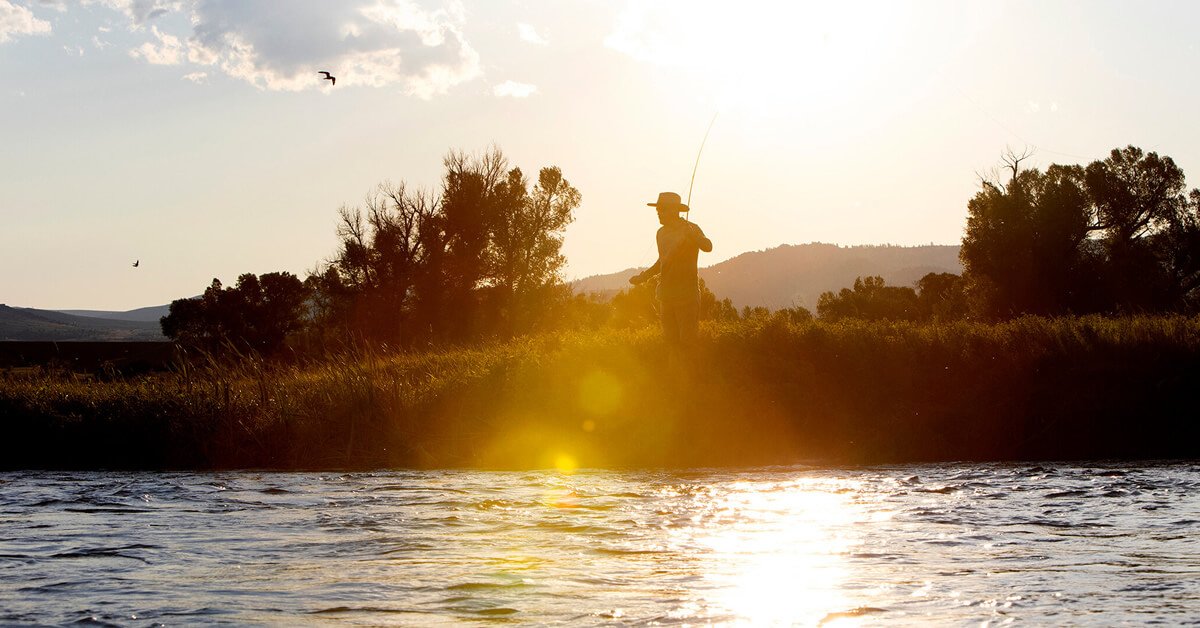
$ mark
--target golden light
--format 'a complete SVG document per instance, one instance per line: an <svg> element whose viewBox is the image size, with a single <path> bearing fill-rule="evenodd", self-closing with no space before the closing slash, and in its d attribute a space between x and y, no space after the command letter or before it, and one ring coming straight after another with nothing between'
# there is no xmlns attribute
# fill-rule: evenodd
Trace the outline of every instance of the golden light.
<svg viewBox="0 0 1200 628"><path fill-rule="evenodd" d="M911 18L910 10L896 3L832 2L783 2L759 0L737 3L724 3L671 0L660 2L631 4L606 44L636 58L680 69L697 79L698 92L711 96L722 111L733 108L761 114L784 107L796 114L832 110L858 99L865 87L897 61L895 51Z"/></svg>
<svg viewBox="0 0 1200 628"><path fill-rule="evenodd" d="M560 473L569 474L573 474L578 468L577 461L571 456L564 453L560 453L555 458L555 467Z"/></svg>
<svg viewBox="0 0 1200 628"><path fill-rule="evenodd" d="M850 575L844 557L854 541L843 536L850 523L862 515L850 498L853 492L834 492L813 482L799 481L787 484L746 482L733 485L732 491L716 497L699 515L686 540L706 549L705 579L713 589L703 602L713 616L732 615L752 625L815 625L863 604L847 597L843 586Z"/></svg>
<svg viewBox="0 0 1200 628"><path fill-rule="evenodd" d="M586 375L580 383L579 392L579 402L582 409L593 416L605 416L611 414L619 408L623 398L623 391L620 381L608 372L597 370L593 370ZM591 431L585 424L584 431Z"/></svg>

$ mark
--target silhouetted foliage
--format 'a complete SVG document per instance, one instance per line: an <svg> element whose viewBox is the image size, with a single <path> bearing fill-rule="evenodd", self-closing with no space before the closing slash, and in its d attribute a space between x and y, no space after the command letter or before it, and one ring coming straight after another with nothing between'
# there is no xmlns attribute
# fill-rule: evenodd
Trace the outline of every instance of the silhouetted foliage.
<svg viewBox="0 0 1200 628"><path fill-rule="evenodd" d="M342 207L338 234L341 244L335 259L309 279L317 294L314 300L325 332L408 347L419 342L455 342L489 336L510 336L557 324L566 314L572 294L559 275L565 260L561 254L562 235L582 197L555 166L541 169L532 185L519 168L511 168L500 149L494 148L476 157L454 150L443 159L445 171L439 194L384 183L367 197L363 208Z"/></svg>
<svg viewBox="0 0 1200 628"><path fill-rule="evenodd" d="M950 321L968 318L969 306L965 291L965 284L961 276L950 273L928 273L917 282L918 302L923 320Z"/></svg>
<svg viewBox="0 0 1200 628"><path fill-rule="evenodd" d="M607 306L610 313L601 319L604 323L618 327L637 327L649 325L658 325L659 315L656 295L659 278L654 276L641 283L615 294ZM735 321L739 319L738 311L728 298L720 299L709 289L703 279L698 279L700 298L699 320L704 321Z"/></svg>
<svg viewBox="0 0 1200 628"><path fill-rule="evenodd" d="M921 312L915 290L907 287L886 286L884 280L879 276L857 277L852 288L843 288L836 294L827 291L819 296L817 306L819 318L826 320L856 319L867 320L908 320L913 321L921 319Z"/></svg>
<svg viewBox="0 0 1200 628"><path fill-rule="evenodd" d="M960 255L972 305L985 317L1002 318L1026 313L1043 314L1137 311L1176 311L1194 308L1200 276L1200 237L1196 222L1200 193L1185 194L1183 171L1169 158L1131 146L1113 150L1105 160L1093 162L1086 167L1051 164L1045 171L1018 168L1023 156L1007 155L1005 161L1012 174L1007 184L984 180L982 188L968 204L968 224Z"/></svg>
<svg viewBox="0 0 1200 628"><path fill-rule="evenodd" d="M200 298L175 300L170 304L169 314L160 320L164 335L185 345L218 351L226 347L269 354L281 347L286 337L300 329L304 323L308 287L291 273L279 272L258 276L249 273L241 275L234 287L224 288L218 279L214 279Z"/></svg>

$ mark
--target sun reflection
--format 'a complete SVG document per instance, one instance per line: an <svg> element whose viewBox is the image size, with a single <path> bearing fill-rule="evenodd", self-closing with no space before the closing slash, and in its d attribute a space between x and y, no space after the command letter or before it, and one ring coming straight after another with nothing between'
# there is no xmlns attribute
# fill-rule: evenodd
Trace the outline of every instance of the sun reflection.
<svg viewBox="0 0 1200 628"><path fill-rule="evenodd" d="M704 579L711 588L703 603L710 618L733 617L735 621L758 625L816 625L857 605L846 595L847 567L843 559L853 541L845 537L846 526L861 516L847 492L831 492L828 487L800 481L789 483L739 483L728 486L730 492L713 496L696 521L693 541L708 554Z"/></svg>

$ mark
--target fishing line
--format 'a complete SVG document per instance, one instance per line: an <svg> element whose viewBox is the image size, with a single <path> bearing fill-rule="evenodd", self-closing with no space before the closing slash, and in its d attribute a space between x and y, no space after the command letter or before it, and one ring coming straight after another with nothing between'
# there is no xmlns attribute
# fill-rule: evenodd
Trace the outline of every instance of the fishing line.
<svg viewBox="0 0 1200 628"><path fill-rule="evenodd" d="M696 157L689 185L687 200L685 204L687 208L685 211L685 221L690 218L691 199L694 182L703 150L719 112L717 110L714 114L706 130Z"/></svg>
<svg viewBox="0 0 1200 628"><path fill-rule="evenodd" d="M687 199L685 204L688 209L684 212L686 221L690 216L690 210L692 193L700 159L708 138L719 113L719 109L713 115L702 139L694 164L689 185Z"/></svg>

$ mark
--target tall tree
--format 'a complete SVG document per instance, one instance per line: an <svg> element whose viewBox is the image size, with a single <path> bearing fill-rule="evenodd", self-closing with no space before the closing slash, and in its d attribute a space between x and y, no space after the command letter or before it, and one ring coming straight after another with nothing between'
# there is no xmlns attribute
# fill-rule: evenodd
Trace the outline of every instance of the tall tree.
<svg viewBox="0 0 1200 628"><path fill-rule="evenodd" d="M1052 165L1044 172L1019 169L1020 159L1005 157L1012 175L1007 184L984 180L981 189L968 204L968 224L960 254L971 299L981 314L997 318L1026 313L1047 314L1181 309L1194 302L1199 280L1196 205L1185 194L1183 173L1171 159L1130 146L1112 151L1106 159L1092 162L1088 167Z"/></svg>
<svg viewBox="0 0 1200 628"><path fill-rule="evenodd" d="M1181 214L1186 208L1184 172L1170 158L1132 146L1114 149L1106 159L1090 163L1086 170L1087 191L1095 208L1096 229L1102 231L1107 263L1107 282L1114 304L1124 310L1162 309L1170 307L1175 289L1168 271L1163 265L1164 259L1173 256L1170 251L1157 248L1153 245L1164 241L1156 235L1180 223Z"/></svg>

